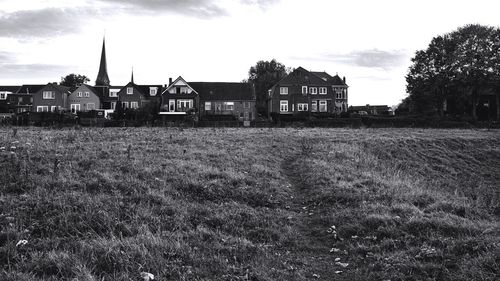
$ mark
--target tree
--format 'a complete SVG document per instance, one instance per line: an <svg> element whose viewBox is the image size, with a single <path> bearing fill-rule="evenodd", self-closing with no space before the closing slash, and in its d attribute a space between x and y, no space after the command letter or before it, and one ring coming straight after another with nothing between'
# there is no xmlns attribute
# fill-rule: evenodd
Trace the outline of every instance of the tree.
<svg viewBox="0 0 500 281"><path fill-rule="evenodd" d="M267 112L268 94L268 90L275 84L284 77L291 71L284 65L278 62L274 58L270 61L258 61L255 66L250 67L248 74L248 82L253 83L255 88L256 95L257 111L261 114L265 115Z"/></svg>
<svg viewBox="0 0 500 281"><path fill-rule="evenodd" d="M442 115L444 107L456 114L468 112L475 118L477 117L476 109L481 95L496 93L497 105L499 102L498 90L500 83L500 29L491 27L478 25L467 25L451 33L433 38L427 49L418 51L412 60L412 64L406 77L410 106L416 113L436 113ZM497 106L497 118L500 118L500 110Z"/></svg>
<svg viewBox="0 0 500 281"><path fill-rule="evenodd" d="M61 85L69 87L71 92L72 92L77 89L80 85L90 81L90 79L84 75L76 74L71 73L73 74L66 75L65 77L61 77Z"/></svg>

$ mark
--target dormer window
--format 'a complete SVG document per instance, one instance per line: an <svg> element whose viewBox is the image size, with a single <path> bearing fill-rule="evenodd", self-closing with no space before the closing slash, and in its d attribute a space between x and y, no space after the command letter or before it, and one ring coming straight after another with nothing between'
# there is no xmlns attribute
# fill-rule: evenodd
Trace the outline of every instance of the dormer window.
<svg viewBox="0 0 500 281"><path fill-rule="evenodd" d="M287 95L288 93L288 87L280 87L280 95Z"/></svg>
<svg viewBox="0 0 500 281"><path fill-rule="evenodd" d="M133 93L133 88L131 87L127 87L127 94L132 95Z"/></svg>
<svg viewBox="0 0 500 281"><path fill-rule="evenodd" d="M150 87L150 94L149 92L150 96L156 96L157 92L157 87Z"/></svg>
<svg viewBox="0 0 500 281"><path fill-rule="evenodd" d="M110 90L109 93L109 97L117 97L117 94L119 90L118 90L112 89L114 90Z"/></svg>

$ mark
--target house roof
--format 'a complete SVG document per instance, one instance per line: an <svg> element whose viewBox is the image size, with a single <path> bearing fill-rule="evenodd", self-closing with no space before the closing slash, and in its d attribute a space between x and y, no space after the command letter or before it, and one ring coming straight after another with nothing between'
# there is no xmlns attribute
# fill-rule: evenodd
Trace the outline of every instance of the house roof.
<svg viewBox="0 0 500 281"><path fill-rule="evenodd" d="M218 82L189 82L188 84L197 92L199 93L201 100L254 100L255 98L253 86L249 83Z"/></svg>
<svg viewBox="0 0 500 281"><path fill-rule="evenodd" d="M4 86L0 85L0 91L4 92L8 92L15 93L18 91L21 86Z"/></svg>
<svg viewBox="0 0 500 281"><path fill-rule="evenodd" d="M59 85L54 83L50 83L45 86L51 86L60 92L64 93L65 92L70 92L70 88L65 86Z"/></svg>
<svg viewBox="0 0 500 281"><path fill-rule="evenodd" d="M162 89L162 85L134 85L147 97L152 97L154 96L150 96L150 88L154 87L157 88L157 92L155 96L153 97L161 96Z"/></svg>
<svg viewBox="0 0 500 281"><path fill-rule="evenodd" d="M47 85L44 84L24 84L26 85L22 85L18 90L17 93L24 94L30 94L38 92L41 89Z"/></svg>
<svg viewBox="0 0 500 281"><path fill-rule="evenodd" d="M340 76L339 77L337 73L335 76L331 76L331 75L323 71L324 72L310 72L313 74L319 77L325 81L326 81L331 85L346 85L346 84Z"/></svg>
<svg viewBox="0 0 500 281"><path fill-rule="evenodd" d="M310 84L317 85L330 85L329 83L318 76L307 70L301 67L299 67L293 71L289 74L280 80L277 84L307 84L312 85Z"/></svg>

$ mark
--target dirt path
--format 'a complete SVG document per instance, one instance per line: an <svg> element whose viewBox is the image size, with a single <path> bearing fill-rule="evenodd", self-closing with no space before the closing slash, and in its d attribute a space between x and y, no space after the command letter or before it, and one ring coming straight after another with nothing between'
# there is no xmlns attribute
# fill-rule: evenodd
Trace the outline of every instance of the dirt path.
<svg viewBox="0 0 500 281"><path fill-rule="evenodd" d="M318 225L318 216L319 218L322 206L317 206L313 199L312 192L310 188L305 181L297 161L303 157L300 155L292 155L284 159L281 167L284 174L291 185L293 192L293 199L291 199L289 207L295 213L295 217L291 219L298 235L295 246L287 249L288 259L290 266L294 267L296 274L297 280L349 280L346 275L350 268L338 264L335 258L341 258L340 262L344 262L345 256L331 251L336 240L332 239L331 244L322 239L326 236L333 237L333 231Z"/></svg>

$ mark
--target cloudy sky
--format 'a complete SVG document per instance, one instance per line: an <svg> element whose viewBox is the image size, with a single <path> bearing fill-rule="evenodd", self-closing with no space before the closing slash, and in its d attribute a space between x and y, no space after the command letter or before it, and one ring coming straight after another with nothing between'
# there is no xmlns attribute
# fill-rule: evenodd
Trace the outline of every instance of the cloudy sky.
<svg viewBox="0 0 500 281"><path fill-rule="evenodd" d="M498 0L455 1L441 0L398 1L390 0L150 0L0 0L0 84L42 83L60 81L61 76L71 73L83 74L94 80L97 74L103 37L105 33L109 76L113 85L123 85L129 81L132 67L136 84L167 83L169 77L183 76L187 81L240 81L247 78L248 69L259 60L275 59L291 68L302 66L307 69L345 76L350 87L350 105L381 104L396 105L405 95L405 75L415 51L425 48L434 36L452 31L460 26L471 23L499 26L500 21Z"/></svg>

